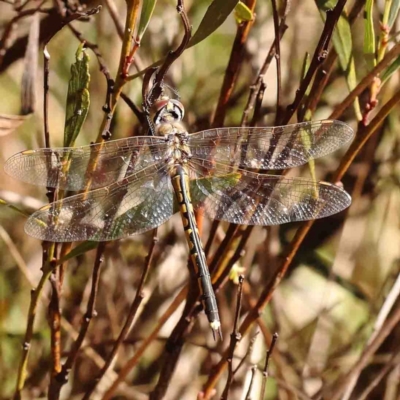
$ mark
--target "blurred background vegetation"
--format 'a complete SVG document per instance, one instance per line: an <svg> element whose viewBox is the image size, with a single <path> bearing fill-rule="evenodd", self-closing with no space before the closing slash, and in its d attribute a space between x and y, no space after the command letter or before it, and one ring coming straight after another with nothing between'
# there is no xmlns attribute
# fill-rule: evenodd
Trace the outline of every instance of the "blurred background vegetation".
<svg viewBox="0 0 400 400"><path fill-rule="evenodd" d="M275 55L261 78L266 87L248 121L258 126L335 117L350 124L356 132L356 144L316 161L315 172L319 180L340 180L354 199L349 210L313 223L236 230L221 223L214 234L208 257L210 262L221 246L227 246L219 268L230 264L245 276L240 322L247 318L248 324L234 352L233 365L245 359L230 385L228 399L400 399L400 324L399 280L400 250L400 195L399 18L400 0L315 1L311 0L247 1L235 8L237 1L185 0L184 5L194 33L200 28L200 42L186 50L171 66L164 81L178 90L186 112L185 121L190 133L213 126L240 126L249 94L269 53ZM234 323L237 285L228 277L217 286L224 341L214 342L204 314L184 309L185 287L190 279L187 264L188 253L181 222L177 215L158 229L156 242L152 232L106 244L102 266L94 269L97 249L81 252L64 265L64 281L61 287L58 266L51 274L52 284L46 281L40 295L30 343L26 379L21 378L21 356L33 288L42 280L45 255L40 242L24 234L25 215L47 203L46 190L13 180L0 170L0 397L31 399L83 399L133 399L174 399L211 398L220 398L228 378L225 361ZM134 0L68 1L0 1L0 166L15 152L44 146L44 103L43 47L46 40L50 67L48 100L50 145L63 146L66 106L71 67L82 38L88 42L90 108L76 143L81 146L97 140L104 126L107 83L93 48L114 80L118 78L124 94L141 110L143 73L131 80L119 74L124 59L122 44L146 15ZM174 0L157 0L129 72L135 75L177 48L183 38L183 28ZM131 329L120 346L116 357L98 384L96 380L122 329L135 296L150 252L151 258L141 301ZM113 140L142 132L138 117L123 99L113 96L116 106L111 125ZM275 331L280 335L271 356L265 396L261 389L266 354ZM79 331L83 342L76 349L71 370L61 368L74 348ZM93 287L97 287L94 319L87 311ZM137 4L140 10L129 27L125 27L126 15ZM213 221L204 221L202 234L206 244ZM290 172L293 176L310 176L309 166ZM53 340L59 331L61 335L58 357ZM102 11L90 16L84 14L100 4ZM285 32L278 46L273 46L278 31ZM298 89L303 88L292 112L290 108ZM228 84L232 74L232 94L222 83ZM98 288L91 272L99 273ZM323 47L318 47L321 37L326 39ZM142 1L151 9L153 1ZM335 25L333 40L328 37Z"/></svg>

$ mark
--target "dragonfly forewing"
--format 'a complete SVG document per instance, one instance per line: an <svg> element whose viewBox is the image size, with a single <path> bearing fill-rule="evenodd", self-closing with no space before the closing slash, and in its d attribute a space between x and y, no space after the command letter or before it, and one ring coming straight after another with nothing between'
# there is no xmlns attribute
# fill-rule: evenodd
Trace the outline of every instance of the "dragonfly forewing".
<svg viewBox="0 0 400 400"><path fill-rule="evenodd" d="M61 242L68 242L88 240L99 241L109 241L144 232L161 225L170 218L173 213L173 193L166 165L158 164L146 168L122 180L107 187L76 195L50 204L35 212L29 219L24 230L30 235L42 240Z"/></svg>
<svg viewBox="0 0 400 400"><path fill-rule="evenodd" d="M74 191L82 190L89 185L93 189L106 186L123 179L129 174L140 170L163 159L168 146L164 138L156 137L133 137L108 142L73 148L47 148L20 152L11 157L5 164L5 169L8 174L22 181L39 186L51 187Z"/></svg>
<svg viewBox="0 0 400 400"><path fill-rule="evenodd" d="M270 127L256 128L252 127L236 128L219 128L207 130L192 134L189 138L189 146L194 157L236 166L241 168L258 169L286 169L306 164L309 160L321 157L338 149L351 140L354 135L353 129L341 121L326 120L322 121L303 122L298 124L276 127Z"/></svg>

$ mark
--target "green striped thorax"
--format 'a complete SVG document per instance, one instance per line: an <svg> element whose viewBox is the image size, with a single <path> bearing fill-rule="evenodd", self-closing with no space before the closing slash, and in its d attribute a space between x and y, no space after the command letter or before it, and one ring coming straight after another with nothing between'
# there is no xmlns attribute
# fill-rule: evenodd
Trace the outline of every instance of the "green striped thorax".
<svg viewBox="0 0 400 400"><path fill-rule="evenodd" d="M154 114L153 119L155 126L155 135L165 137L170 145L167 154L167 160L170 165L181 164L185 163L191 156L190 149L188 145L188 133L182 121L184 114L184 108L180 101L166 97L163 97L153 105L153 110Z"/></svg>

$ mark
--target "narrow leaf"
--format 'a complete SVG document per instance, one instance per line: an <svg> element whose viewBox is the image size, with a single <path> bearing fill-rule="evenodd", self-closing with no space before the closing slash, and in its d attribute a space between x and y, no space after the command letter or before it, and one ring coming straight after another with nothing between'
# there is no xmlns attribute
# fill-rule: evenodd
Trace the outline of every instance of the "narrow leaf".
<svg viewBox="0 0 400 400"><path fill-rule="evenodd" d="M338 0L316 0L317 7L322 11L325 12L329 10L332 10L336 5Z"/></svg>
<svg viewBox="0 0 400 400"><path fill-rule="evenodd" d="M334 31L332 39L334 47L338 55L340 65L346 75L346 81L350 92L357 86L357 80L354 60L352 38L350 25L347 16L344 11L340 17ZM354 105L355 112L359 121L362 117L358 99L355 100Z"/></svg>
<svg viewBox="0 0 400 400"><path fill-rule="evenodd" d="M59 265L73 258L83 254L87 252L96 248L99 244L98 242L90 241L86 241L84 242L83 242L78 245L58 261L58 265Z"/></svg>
<svg viewBox="0 0 400 400"><path fill-rule="evenodd" d="M76 53L76 62L71 67L71 77L69 83L67 100L65 125L64 132L64 146L69 147L73 146L76 139L86 118L89 108L90 103L89 88L90 75L89 72L89 58L82 44L81 44Z"/></svg>
<svg viewBox="0 0 400 400"><path fill-rule="evenodd" d="M373 22L373 4L374 4L373 0L367 0L365 7L364 26L364 47L363 45L364 55L368 66L371 70L376 64L376 60L375 56L376 52L376 44L374 27Z"/></svg>
<svg viewBox="0 0 400 400"><path fill-rule="evenodd" d="M139 40L140 41L143 36L143 35L146 30L154 10L157 0L144 0L141 12L140 21L137 35Z"/></svg>
<svg viewBox="0 0 400 400"><path fill-rule="evenodd" d="M391 28L396 20L397 19L400 8L400 0L392 0L391 8L390 10L388 24L389 28Z"/></svg>
<svg viewBox="0 0 400 400"><path fill-rule="evenodd" d="M346 76L346 82L350 92L356 87L357 83L353 52L353 47L351 29L346 12L344 9L341 15L334 30L332 38L333 45L338 56L340 65ZM324 11L336 4L331 1L322 1L320 0L316 2L321 12L322 19L325 21L326 17ZM354 106L355 112L359 121L362 117L358 99L355 99Z"/></svg>
<svg viewBox="0 0 400 400"><path fill-rule="evenodd" d="M400 69L400 55L399 57L395 59L393 63L382 73L381 78L382 84L384 84L396 71Z"/></svg>
<svg viewBox="0 0 400 400"><path fill-rule="evenodd" d="M207 10L197 30L194 34L189 43L188 48L195 45L202 41L214 32L226 19L232 12L235 8L239 1L240 0L214 0L210 5Z"/></svg>
<svg viewBox="0 0 400 400"><path fill-rule="evenodd" d="M39 28L40 18L38 12L31 17L32 19L29 32L28 42L25 53L24 64L24 70L22 78L21 91L21 114L25 115L34 112L35 108L36 98L37 70L38 63L39 41Z"/></svg>

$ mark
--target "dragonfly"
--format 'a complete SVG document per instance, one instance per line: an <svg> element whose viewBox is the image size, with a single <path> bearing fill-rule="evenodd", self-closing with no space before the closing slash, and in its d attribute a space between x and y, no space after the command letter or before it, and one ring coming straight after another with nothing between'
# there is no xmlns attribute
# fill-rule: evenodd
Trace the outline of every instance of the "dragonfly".
<svg viewBox="0 0 400 400"><path fill-rule="evenodd" d="M337 150L353 138L353 130L345 123L333 120L325 120L275 127L237 127L215 128L189 134L183 123L184 107L179 100L165 96L154 103L152 115L154 134L126 138L74 148L47 148L23 151L6 160L5 170L12 176L24 182L67 191L82 192L46 205L31 215L25 226L26 233L41 240L54 242L97 241L110 241L149 231L163 224L178 210L181 215L192 262L198 280L202 303L214 336L218 334L222 337L220 317L210 275L196 222L195 211L200 211L208 218L235 224L268 226L327 217L346 209L351 203L351 196L338 185L302 178L279 175L270 172L299 166Z"/></svg>

